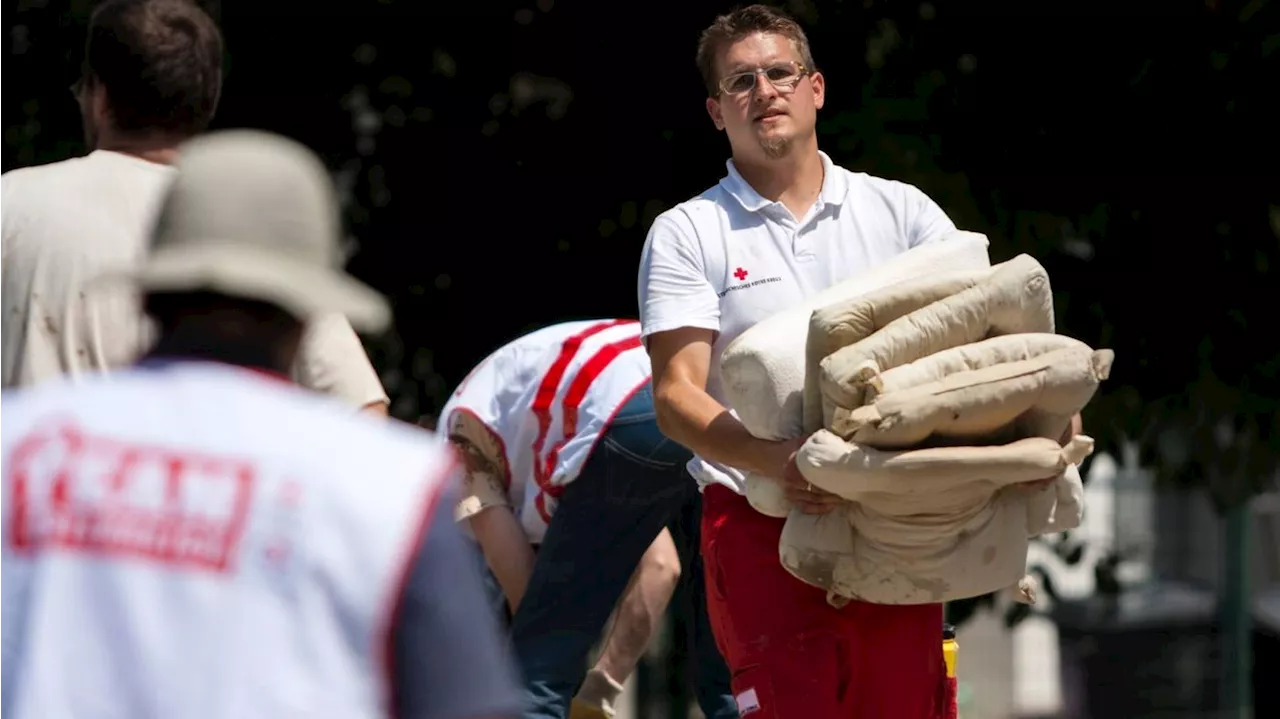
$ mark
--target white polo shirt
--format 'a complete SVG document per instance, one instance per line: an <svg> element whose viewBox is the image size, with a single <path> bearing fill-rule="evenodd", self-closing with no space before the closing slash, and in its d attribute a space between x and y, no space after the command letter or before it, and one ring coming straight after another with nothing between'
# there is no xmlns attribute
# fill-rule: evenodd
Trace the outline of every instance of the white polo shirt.
<svg viewBox="0 0 1280 719"><path fill-rule="evenodd" d="M640 326L636 320L600 319L556 324L522 336L495 351L468 374L441 411L438 423L443 432L450 432L460 414L466 413L488 430L507 470L503 486L531 542L541 541L565 486L575 480L613 417L650 378L650 361L640 341Z"/></svg>
<svg viewBox="0 0 1280 719"><path fill-rule="evenodd" d="M176 169L117 152L98 150L83 157L5 172L0 179L0 202L3 245L2 332L3 387L27 387L55 378L100 375L130 364L151 342L153 331L133 292L121 288L88 285L103 272L136 266L146 254L149 232ZM292 378L307 388L341 398L354 407L387 400L387 395L358 338L345 317L334 313L308 323Z"/></svg>
<svg viewBox="0 0 1280 719"><path fill-rule="evenodd" d="M796 219L783 204L763 198L740 176L731 159L727 162L728 174L713 188L658 215L650 229L642 254L638 285L642 336L687 327L716 331L707 386L708 394L726 405L720 377L720 357L725 347L749 327L769 316L915 246L935 241L957 229L938 205L913 185L849 171L834 164L825 153L820 153L826 176L818 199L804 218ZM743 494L745 481L741 471L694 457L688 468L701 487L717 482Z"/></svg>

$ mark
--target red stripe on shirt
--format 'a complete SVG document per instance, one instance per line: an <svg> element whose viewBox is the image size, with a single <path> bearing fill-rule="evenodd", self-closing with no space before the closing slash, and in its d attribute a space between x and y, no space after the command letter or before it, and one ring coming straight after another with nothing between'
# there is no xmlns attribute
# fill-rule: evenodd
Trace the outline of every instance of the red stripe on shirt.
<svg viewBox="0 0 1280 719"><path fill-rule="evenodd" d="M552 485L552 476L561 451L577 432L578 412L590 386L621 353L643 346L639 337L630 337L606 345L598 350L580 369L570 384L562 403L562 434L560 439L549 451L544 461L539 450L535 455L534 472L539 491L535 499L535 507L545 522L550 522L550 513L546 506L546 497L558 498L563 493L563 487Z"/></svg>
<svg viewBox="0 0 1280 719"><path fill-rule="evenodd" d="M634 323L634 320L614 320L595 324L568 338L562 344L558 356L544 375L539 385L531 410L538 422L538 433L533 445L534 457L540 457L551 425L551 407L554 402L557 390L571 362L585 340L608 329L621 325Z"/></svg>

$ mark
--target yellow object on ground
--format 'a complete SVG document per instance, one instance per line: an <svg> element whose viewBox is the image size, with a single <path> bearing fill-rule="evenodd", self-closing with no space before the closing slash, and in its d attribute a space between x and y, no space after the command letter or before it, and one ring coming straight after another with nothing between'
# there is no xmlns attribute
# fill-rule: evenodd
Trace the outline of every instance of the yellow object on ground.
<svg viewBox="0 0 1280 719"><path fill-rule="evenodd" d="M944 658L946 665L946 677L951 678L956 678L956 667L958 651L958 642L956 641L954 628L950 625L945 625L943 635L943 648Z"/></svg>
<svg viewBox="0 0 1280 719"><path fill-rule="evenodd" d="M571 703L568 719L612 719L613 714L600 706L592 705L575 698Z"/></svg>

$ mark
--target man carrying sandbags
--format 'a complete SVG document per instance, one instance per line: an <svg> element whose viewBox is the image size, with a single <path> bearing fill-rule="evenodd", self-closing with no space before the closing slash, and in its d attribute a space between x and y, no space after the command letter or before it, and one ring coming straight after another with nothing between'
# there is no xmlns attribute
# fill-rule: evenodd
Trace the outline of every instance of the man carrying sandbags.
<svg viewBox="0 0 1280 719"><path fill-rule="evenodd" d="M611 717L623 684L659 626L680 575L680 560L668 527L696 508L699 497L685 470L691 452L661 434L654 419L649 360L639 341L640 325L634 320L605 319L559 323L522 336L495 350L463 379L440 413L439 426L461 450L468 466L455 516L474 536L511 612L512 641L525 679L527 719L589 719ZM707 719L736 718L727 668L710 635L703 599L701 568L694 555L686 574L694 604L689 651L696 667L696 694ZM616 606L616 618L597 664L584 676L586 661Z"/></svg>
<svg viewBox="0 0 1280 719"><path fill-rule="evenodd" d="M705 105L716 127L726 132L732 151L727 174L716 187L661 214L651 227L642 258L638 285L643 331L654 370L655 406L662 431L696 453L690 469L704 490L702 545L707 571L708 610L719 645L730 666L737 703L742 715L785 718L832 717L927 719L943 715L942 605L889 606L853 601L838 609L827 602L825 591L794 579L779 563L779 539L784 520L757 513L743 496L746 471L772 479L784 486L788 500L807 513L824 514L844 500L805 483L796 468L794 454L806 438L771 443L753 436L727 409L719 368L722 350L755 323L912 248L941 240L957 229L941 209L915 186L843 170L817 149L815 115L824 103L825 79L816 70L804 32L793 20L757 4L718 18L701 36L696 60L709 94Z"/></svg>

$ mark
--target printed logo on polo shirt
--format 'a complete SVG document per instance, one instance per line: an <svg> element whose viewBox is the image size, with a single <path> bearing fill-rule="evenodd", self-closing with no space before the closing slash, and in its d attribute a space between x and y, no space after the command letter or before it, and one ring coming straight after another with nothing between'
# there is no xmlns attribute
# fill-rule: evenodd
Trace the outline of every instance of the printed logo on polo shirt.
<svg viewBox="0 0 1280 719"><path fill-rule="evenodd" d="M751 272L739 265L731 274L732 278L738 282L738 284L730 285L717 294L722 298L730 292L755 287L761 285L779 282L783 279L781 276L753 279Z"/></svg>

